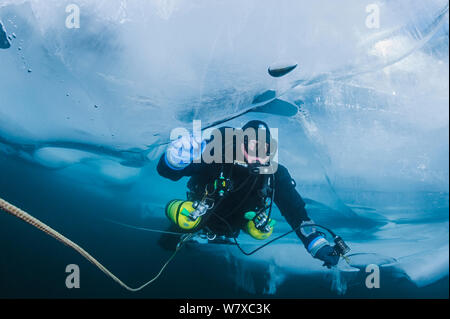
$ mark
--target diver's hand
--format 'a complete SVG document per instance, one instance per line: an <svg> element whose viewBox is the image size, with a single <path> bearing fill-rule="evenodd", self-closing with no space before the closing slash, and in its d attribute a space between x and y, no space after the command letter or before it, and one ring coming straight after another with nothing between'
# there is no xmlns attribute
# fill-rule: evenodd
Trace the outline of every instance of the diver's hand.
<svg viewBox="0 0 450 319"><path fill-rule="evenodd" d="M314 257L324 262L323 266L325 266L328 268L330 268L338 263L339 259L339 257L335 252L333 248L329 245L324 245L326 246L321 247L316 253Z"/></svg>
<svg viewBox="0 0 450 319"><path fill-rule="evenodd" d="M184 135L179 138L171 142L168 147L166 151L165 156L166 162L171 169L180 170L186 167L194 160L199 160L207 142L191 135Z"/></svg>
<svg viewBox="0 0 450 319"><path fill-rule="evenodd" d="M330 268L338 263L339 257L334 250L327 240L320 233L316 232L311 234L307 238L307 249L313 257L320 260L324 262L323 266Z"/></svg>

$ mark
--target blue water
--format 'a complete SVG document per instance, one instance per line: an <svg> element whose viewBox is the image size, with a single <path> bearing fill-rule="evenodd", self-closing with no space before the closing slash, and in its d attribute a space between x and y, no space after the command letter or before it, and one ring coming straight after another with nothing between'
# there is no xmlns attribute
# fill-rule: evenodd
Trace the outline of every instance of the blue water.
<svg viewBox="0 0 450 319"><path fill-rule="evenodd" d="M168 200L185 197L187 178L175 183L159 176L154 168L174 127L192 128L192 120L201 120L204 126L244 113L276 97L301 108L297 115L280 111L276 114L249 112L226 123L239 128L250 119L262 119L278 132L279 161L289 169L305 202L310 217L338 233L352 247L349 266L342 259L336 270L328 270L307 254L298 238L291 234L248 258L232 245L188 243L154 284L137 293L127 292L73 250L11 215L0 213L0 298L99 298L112 297L135 298L244 298L248 297L295 298L448 298L449 193L448 76L448 1L434 0L423 4L404 1L382 1L382 23L377 30L364 25L366 2L349 0L342 6L330 0L323 6L305 0L283 5L268 1L228 2L206 1L194 6L188 1L168 2L78 1L82 18L80 29L65 28L66 5L73 2L43 0L18 2L0 1L0 196L36 217L80 245L130 286L138 286L153 277L171 254L158 245L159 234L129 227L164 229L170 225L163 210ZM285 77L271 78L266 70L273 62L294 60L299 66ZM80 289L68 289L65 284L67 264L80 266ZM366 288L366 265L380 265L380 288ZM290 229L276 207L273 215L277 221L275 236ZM248 251L259 244L244 234L238 239Z"/></svg>
<svg viewBox="0 0 450 319"><path fill-rule="evenodd" d="M224 264L224 257L213 252L198 251L198 247L188 247L180 253L161 278L153 285L138 293L129 293L105 276L97 269L72 250L23 222L2 214L1 219L3 229L1 233L1 297L7 298L64 297L115 297L134 298L138 297L177 298L285 297L294 298L448 298L448 276L440 276L424 287L418 287L412 282L404 278L382 280L380 289L367 289L364 285L364 279L349 281L346 293L342 295L333 290L328 274L307 273L289 274L273 293L268 294L269 280L266 264L252 265L248 274L242 274L238 263ZM113 190L116 199L96 196L70 183L63 177L21 161L3 159L0 164L3 174L0 189L4 197L15 203L64 234L86 249L126 282L136 286L151 278L159 269L170 254L157 246L158 234L138 231L109 223L105 218L112 218L134 225L163 229L168 225L168 221L137 217L138 208L127 203L133 202L131 191ZM427 212L416 219L400 218L396 221L400 226L420 225L427 229L448 229L448 194L409 194L414 199L433 203ZM334 229L349 242L372 242L382 250L386 249L382 240L379 244L373 229ZM69 290L65 286L65 267L69 264L78 264L81 271L81 288ZM374 197L387 199L394 194L377 194L360 193L361 205L367 205L363 198ZM315 209L309 209L310 216L319 216ZM286 240L296 243L298 239L293 235ZM242 256L241 263L245 264L248 257ZM405 209L395 209L398 214L404 213ZM409 199L408 203L412 208L416 205ZM404 199L408 194L396 194ZM333 227L333 221L329 220L327 225ZM240 254L236 247L232 247L236 254ZM241 276L237 283L233 276ZM19 184L17 179L27 181ZM413 234L417 238L424 234Z"/></svg>

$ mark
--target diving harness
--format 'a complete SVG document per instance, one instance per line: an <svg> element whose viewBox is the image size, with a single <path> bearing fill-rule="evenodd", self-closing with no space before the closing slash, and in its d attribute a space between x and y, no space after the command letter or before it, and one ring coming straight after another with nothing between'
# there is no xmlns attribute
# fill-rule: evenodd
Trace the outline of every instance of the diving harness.
<svg viewBox="0 0 450 319"><path fill-rule="evenodd" d="M226 219L215 212L213 208L220 204L229 192L236 191L230 178L224 178L223 168L220 175L213 183L213 188L212 192L208 192L208 185L205 186L204 193L201 200L192 202L188 201L182 202L186 205L191 206L191 211L184 210L181 214L190 222L185 223L185 219L179 217L171 218L174 214L166 210L166 213L169 218L184 230L196 231L196 235L211 242L220 238L206 226L202 229L199 229L201 225L201 219L213 215L223 222L228 227L230 234L234 234L233 228ZM272 235L276 221L271 219L272 209L275 193L275 174L266 174L272 170L270 166L251 165L245 164L248 168L250 173L249 178L264 172L263 179L264 177L263 186L258 192L260 199L259 210L246 212L244 216L248 221L244 227L244 231L254 238L260 240L266 239ZM315 223L309 223L307 224L301 224L297 227L269 241L250 252L246 252L239 243L236 235L231 236L235 244L240 250L244 254L249 256L270 244L284 237L305 227L318 227L323 229L331 235L335 244L333 248L334 254L343 258L349 263L349 259L345 255L351 250L340 236L338 236L330 229ZM249 193L254 189L255 183L249 188ZM241 201L243 202L248 198L246 197ZM191 228L185 228L189 224ZM226 240L221 236L222 241ZM236 205L238 208L241 204ZM242 183L245 184L247 180Z"/></svg>
<svg viewBox="0 0 450 319"><path fill-rule="evenodd" d="M240 186L235 189L231 178L224 177L223 168L219 177L215 179L212 183L206 184L203 193L199 196L192 193L188 193L188 200L184 201L178 199L170 201L166 207L166 216L178 227L184 231L190 232L194 232L202 228L209 216L216 215L215 208L226 198L229 193L234 192L245 186L249 179L253 177L255 180L248 192L249 195L253 190L256 182L255 174L251 174ZM267 239L272 234L274 226L276 222L270 218L274 199L274 189L273 185L274 175L263 175L263 187L258 191L259 203L254 211L249 211L244 214L244 218L249 221L245 225L244 230L252 237L259 240ZM233 215L246 200L249 196L245 196L241 201L228 215ZM205 227L210 237L217 237L205 225ZM195 197L200 197L200 200L196 200Z"/></svg>

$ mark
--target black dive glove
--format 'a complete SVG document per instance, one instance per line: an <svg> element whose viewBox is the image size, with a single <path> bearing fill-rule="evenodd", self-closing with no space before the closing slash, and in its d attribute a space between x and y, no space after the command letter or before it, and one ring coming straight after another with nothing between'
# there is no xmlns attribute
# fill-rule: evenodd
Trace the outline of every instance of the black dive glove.
<svg viewBox="0 0 450 319"><path fill-rule="evenodd" d="M339 259L339 255L335 251L334 249L320 232L315 232L311 234L306 238L306 247L309 253L315 258L320 260L324 262L323 266L330 268L338 263Z"/></svg>
<svg viewBox="0 0 450 319"><path fill-rule="evenodd" d="M330 268L338 263L339 259L339 255L336 254L334 249L328 244L326 245L325 245L319 249L317 251L314 257L324 262L323 266L325 266L328 268Z"/></svg>

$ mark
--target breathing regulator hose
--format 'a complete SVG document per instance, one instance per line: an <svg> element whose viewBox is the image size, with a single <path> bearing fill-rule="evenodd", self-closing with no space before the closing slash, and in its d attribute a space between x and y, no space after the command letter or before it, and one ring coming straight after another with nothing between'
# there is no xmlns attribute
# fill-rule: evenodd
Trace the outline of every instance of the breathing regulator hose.
<svg viewBox="0 0 450 319"><path fill-rule="evenodd" d="M301 225L281 235L276 237L253 250L247 253L241 246L237 240L236 236L232 236L235 243L238 248L244 255L248 256L252 255L258 251L278 240L292 233L297 231L302 228L307 227L319 227L327 231L333 238L335 245L333 248L336 255L340 256L345 259L348 264L349 260L347 256L344 256L351 250L341 237L337 235L330 229L321 225L317 224L308 224L306 225ZM226 224L230 231L232 231L231 225L223 218L219 214L213 213L219 219Z"/></svg>
<svg viewBox="0 0 450 319"><path fill-rule="evenodd" d="M187 241L195 234L187 234L183 235L175 250L154 278L137 288L133 288L127 285L104 266L100 262L81 247L69 239L39 220L19 208L0 198L0 209L20 219L42 231L68 246L76 251L86 259L93 264L109 277L124 288L132 292L138 292L158 279L168 265L173 259L186 241Z"/></svg>

